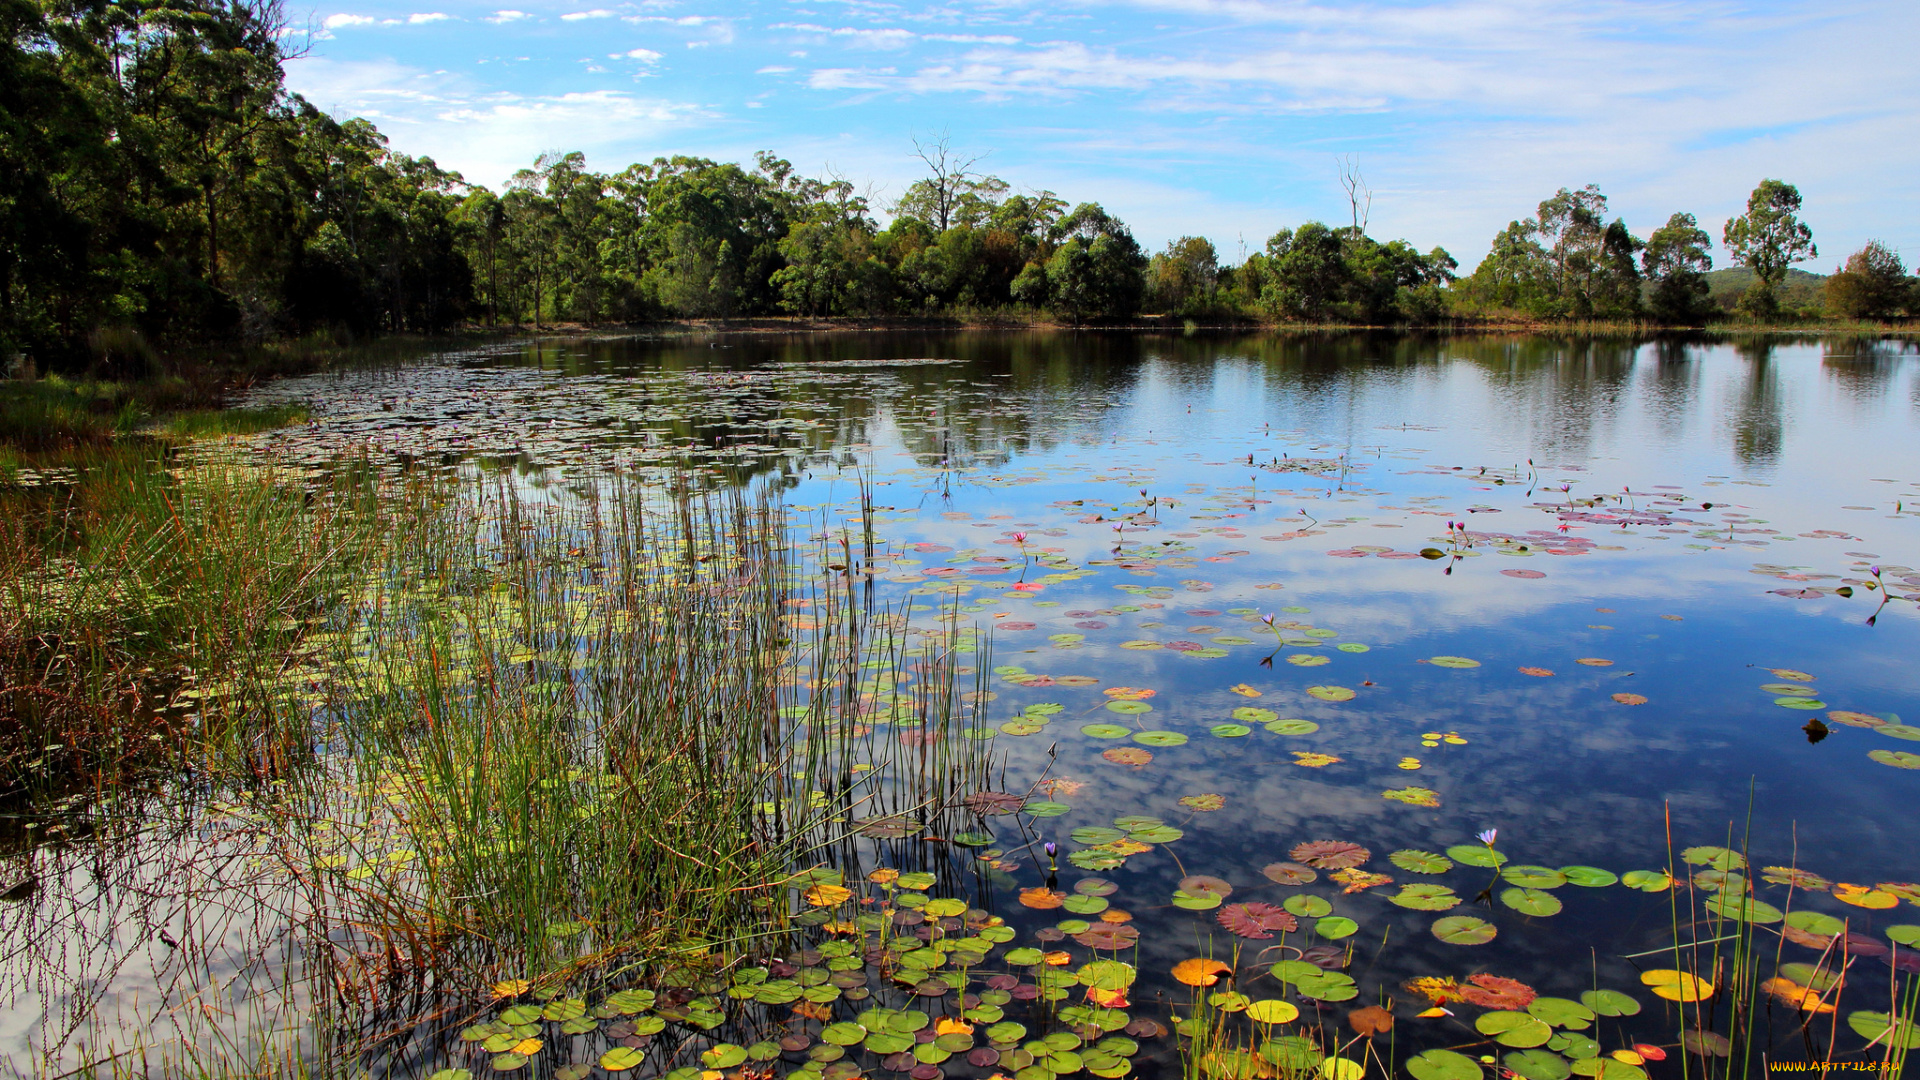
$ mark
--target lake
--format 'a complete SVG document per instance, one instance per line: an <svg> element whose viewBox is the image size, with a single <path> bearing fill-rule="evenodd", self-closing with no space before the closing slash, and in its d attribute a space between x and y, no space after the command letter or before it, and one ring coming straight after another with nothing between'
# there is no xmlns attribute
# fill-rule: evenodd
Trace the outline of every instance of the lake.
<svg viewBox="0 0 1920 1080"><path fill-rule="evenodd" d="M539 340L475 348L406 365L285 380L254 389L243 404L308 403L313 422L239 443L248 460L311 476L363 452L388 476L483 477L532 506L576 507L609 478L689 477L779 500L814 594L789 601L797 636L821 604L882 630L924 683L951 676L965 700L940 735L983 762L939 823L848 804L817 878L794 884L795 953L742 960L755 975L661 982L664 1034L582 990L585 1015L511 993L404 1028L425 1034L358 1060L372 1071L583 1076L601 1071L954 1077L1374 1075L1469 1080L1499 1068L1530 1079L1758 1074L1772 1061L1895 1061L1920 1039L1911 1022L1920 929L1920 361L1912 344L1867 338L1613 339L1510 335L1174 336L987 332ZM0 911L38 943L0 963L14 1017L0 1026L15 1069L85 1060L76 1032L110 1045L179 980L299 970L256 951L184 975L148 936L116 945L124 961L63 986L53 958L119 939L125 922L49 887ZM861 744L920 746L928 727L908 710L905 669L862 685ZM675 985L760 1013L689 1028ZM816 676L789 679L780 707L802 719L835 687ZM229 843L214 826L184 824L165 839L175 853ZM64 844L46 880L116 853ZM883 941L896 932L924 942L903 980ZM788 1008L806 986L842 989L796 1020ZM930 904L889 873L933 873ZM222 885L258 898L285 884Z"/></svg>

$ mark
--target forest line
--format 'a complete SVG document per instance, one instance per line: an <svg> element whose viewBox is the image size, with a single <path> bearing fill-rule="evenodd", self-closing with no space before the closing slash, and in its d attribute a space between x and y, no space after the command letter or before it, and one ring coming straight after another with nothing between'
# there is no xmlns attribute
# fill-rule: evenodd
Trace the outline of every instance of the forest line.
<svg viewBox="0 0 1920 1080"><path fill-rule="evenodd" d="M679 155L594 173L580 153L546 155L496 192L392 147L369 121L333 119L285 87L286 22L278 0L166 0L126 5L83 0L0 0L0 153L0 354L54 370L169 346L448 330L466 324L616 323L779 316L1117 323L1152 314L1190 320L1411 325L1514 320L1619 320L1693 326L1728 317L1706 283L1717 250L1754 278L1732 315L1756 321L1821 313L1781 301L1788 267L1818 255L1793 185L1765 179L1716 244L1690 213L1677 213L1643 239L1614 217L1599 187L1564 188L1500 231L1471 275L1446 250L1368 236L1358 200L1350 224L1302 223L1229 266L1205 237L1183 237L1151 253L1100 203L1017 189L939 143L917 146L927 174L890 205L877 208L844 177L809 178L770 152L745 165ZM1870 242L1820 287L1820 309L1844 319L1889 319L1920 311L1920 291L1895 252Z"/></svg>

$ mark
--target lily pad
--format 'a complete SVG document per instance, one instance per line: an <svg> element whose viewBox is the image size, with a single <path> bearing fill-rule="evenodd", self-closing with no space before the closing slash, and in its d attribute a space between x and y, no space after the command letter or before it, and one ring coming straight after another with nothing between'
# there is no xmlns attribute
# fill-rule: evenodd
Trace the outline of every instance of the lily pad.
<svg viewBox="0 0 1920 1080"><path fill-rule="evenodd" d="M1524 1012L1500 1010L1484 1013L1475 1020L1475 1029L1501 1045L1517 1048L1531 1048L1545 1045L1552 1036L1552 1028L1546 1022Z"/></svg>
<svg viewBox="0 0 1920 1080"><path fill-rule="evenodd" d="M1303 735L1310 734L1319 730L1319 725L1313 721L1297 718L1284 718L1274 720L1263 725L1268 732L1279 735Z"/></svg>
<svg viewBox="0 0 1920 1080"><path fill-rule="evenodd" d="M1189 740L1184 733L1160 730L1136 733L1132 737L1134 741L1146 746L1164 748L1185 745Z"/></svg>
<svg viewBox="0 0 1920 1080"><path fill-rule="evenodd" d="M1538 997L1528 1004L1526 1012L1556 1027L1574 1027L1587 1025L1596 1018L1596 1011L1580 1002L1558 997Z"/></svg>
<svg viewBox="0 0 1920 1080"><path fill-rule="evenodd" d="M1786 915L1784 919L1786 925L1816 935L1829 936L1845 932L1846 925L1843 921L1830 915L1809 910L1799 910Z"/></svg>
<svg viewBox="0 0 1920 1080"><path fill-rule="evenodd" d="M1124 738L1132 734L1132 729L1120 724L1104 723L1095 723L1083 726L1080 730L1082 734L1092 738L1105 739L1113 739Z"/></svg>
<svg viewBox="0 0 1920 1080"><path fill-rule="evenodd" d="M1571 1074L1570 1064L1558 1054L1542 1049L1527 1049L1509 1053L1503 1056L1502 1063L1509 1071L1527 1080L1566 1080Z"/></svg>
<svg viewBox="0 0 1920 1080"><path fill-rule="evenodd" d="M1674 880L1663 871L1651 870L1631 870L1621 876L1621 883L1628 887L1647 892L1660 892L1670 888Z"/></svg>
<svg viewBox="0 0 1920 1080"><path fill-rule="evenodd" d="M1457 656L1438 656L1429 658L1428 662L1435 666L1453 669L1467 669L1481 666L1479 661Z"/></svg>
<svg viewBox="0 0 1920 1080"><path fill-rule="evenodd" d="M1406 1069L1417 1080L1482 1080L1484 1073L1480 1064L1472 1058L1454 1051L1437 1049L1426 1051L1407 1060Z"/></svg>
<svg viewBox="0 0 1920 1080"><path fill-rule="evenodd" d="M1310 894L1297 894L1288 898L1282 905L1286 911L1298 917L1318 919L1331 913L1332 907L1328 901L1321 897Z"/></svg>
<svg viewBox="0 0 1920 1080"><path fill-rule="evenodd" d="M1497 928L1484 920L1471 916L1449 916L1436 921L1431 929L1434 936L1445 943L1457 945L1472 945L1483 944L1492 940L1497 936Z"/></svg>
<svg viewBox="0 0 1920 1080"><path fill-rule="evenodd" d="M1784 917L1780 910L1768 904L1749 897L1737 897L1723 893L1715 896L1703 905L1707 911L1738 921L1765 924L1780 922Z"/></svg>
<svg viewBox="0 0 1920 1080"><path fill-rule="evenodd" d="M1503 904L1526 915L1533 916L1549 916L1559 913L1563 906L1561 901L1551 893L1542 890L1529 888L1507 888L1500 893L1500 899Z"/></svg>
<svg viewBox="0 0 1920 1080"><path fill-rule="evenodd" d="M1882 1047L1889 1046L1900 1049L1920 1049L1920 1030L1910 1018L1902 1018L1896 1023L1887 1014L1865 1011L1857 1011L1848 1015L1847 1021L1851 1029L1864 1038Z"/></svg>
<svg viewBox="0 0 1920 1080"><path fill-rule="evenodd" d="M1356 921L1342 916L1331 916L1317 919L1314 931L1327 940L1341 940L1357 932L1359 927Z"/></svg>
<svg viewBox="0 0 1920 1080"><path fill-rule="evenodd" d="M1389 854L1389 861L1401 869L1416 873L1427 874L1441 874L1451 869L1454 865L1452 861L1443 856L1415 849L1403 849Z"/></svg>
<svg viewBox="0 0 1920 1080"><path fill-rule="evenodd" d="M1542 866L1515 864L1504 867L1502 877L1511 884L1529 889L1553 889L1567 883L1567 876L1557 870Z"/></svg>
<svg viewBox="0 0 1920 1080"><path fill-rule="evenodd" d="M1343 702L1353 700L1357 693L1349 688L1338 686L1320 685L1309 687L1306 692L1311 696L1327 702Z"/></svg>
<svg viewBox="0 0 1920 1080"><path fill-rule="evenodd" d="M1570 884L1583 887L1596 888L1610 886L1620 881L1618 875L1600 868L1581 865L1559 867L1560 872Z"/></svg>
<svg viewBox="0 0 1920 1080"><path fill-rule="evenodd" d="M1396 905L1410 909L1435 911L1452 909L1462 901L1449 887L1435 884L1407 884L1402 886L1399 892L1388 899Z"/></svg>
<svg viewBox="0 0 1920 1080"><path fill-rule="evenodd" d="M1738 852L1723 847L1709 846L1698 846L1684 849L1681 854L1682 860L1691 865L1707 866L1714 870L1727 871L1741 870L1747 867L1747 859Z"/></svg>
<svg viewBox="0 0 1920 1080"><path fill-rule="evenodd" d="M1642 1009L1637 1000L1622 992L1609 989L1583 991L1580 1001L1599 1016L1616 1017L1637 1015Z"/></svg>
<svg viewBox="0 0 1920 1080"><path fill-rule="evenodd" d="M1234 719L1249 723L1256 723L1265 724L1278 719L1278 713L1273 710L1259 707L1246 706L1233 709L1230 715Z"/></svg>
<svg viewBox="0 0 1920 1080"><path fill-rule="evenodd" d="M1152 706L1142 701L1128 700L1121 699L1107 702L1106 708L1110 711L1122 714L1131 715L1143 714L1153 711Z"/></svg>
<svg viewBox="0 0 1920 1080"><path fill-rule="evenodd" d="M1485 845L1461 844L1446 848L1446 854L1455 861L1466 865L1487 868L1493 868L1501 866L1508 862L1507 856Z"/></svg>

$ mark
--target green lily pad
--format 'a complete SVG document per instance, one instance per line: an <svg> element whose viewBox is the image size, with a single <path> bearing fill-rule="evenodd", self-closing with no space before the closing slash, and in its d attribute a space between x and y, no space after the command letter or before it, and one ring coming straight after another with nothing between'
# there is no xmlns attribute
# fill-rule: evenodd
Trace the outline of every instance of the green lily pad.
<svg viewBox="0 0 1920 1080"><path fill-rule="evenodd" d="M1113 739L1124 738L1132 733L1132 729L1123 725L1107 723L1095 723L1083 726L1080 730L1082 734L1092 738L1105 739Z"/></svg>
<svg viewBox="0 0 1920 1080"><path fill-rule="evenodd" d="M1492 940L1497 936L1497 928L1484 920L1471 916L1448 916L1436 921L1431 929L1434 936L1445 943L1457 945L1472 945L1483 944Z"/></svg>
<svg viewBox="0 0 1920 1080"><path fill-rule="evenodd" d="M1604 869L1581 865L1561 867L1559 871L1573 885L1592 888L1611 886L1620 880L1618 875Z"/></svg>
<svg viewBox="0 0 1920 1080"><path fill-rule="evenodd" d="M1339 651L1356 654L1368 652L1371 648L1365 644L1354 642L1347 642L1334 646Z"/></svg>
<svg viewBox="0 0 1920 1080"><path fill-rule="evenodd" d="M1324 1058L1324 1052L1312 1040L1299 1036L1286 1036L1265 1041L1258 1049L1258 1056L1269 1063L1291 1071L1315 1068ZM1475 1072L1469 1076L1422 1077L1421 1080L1478 1080L1479 1074L1475 1065Z"/></svg>
<svg viewBox="0 0 1920 1080"><path fill-rule="evenodd" d="M1546 1022L1524 1012L1501 1010L1484 1013L1475 1019L1475 1027L1481 1034L1489 1036L1498 1044L1515 1048L1531 1048L1545 1045L1552 1036L1552 1029Z"/></svg>
<svg viewBox="0 0 1920 1080"><path fill-rule="evenodd" d="M1898 768L1911 770L1920 769L1920 754L1882 749L1870 750L1867 756L1876 762Z"/></svg>
<svg viewBox="0 0 1920 1080"><path fill-rule="evenodd" d="M1747 868L1747 860L1742 854L1727 848L1714 846L1697 846L1684 849L1681 854L1682 860L1690 865L1706 866L1718 871L1728 871L1741 870Z"/></svg>
<svg viewBox="0 0 1920 1080"><path fill-rule="evenodd" d="M1034 800L1026 803L1022 808L1022 812L1032 817L1039 818L1049 818L1063 815L1072 809L1068 804L1044 800Z"/></svg>
<svg viewBox="0 0 1920 1080"><path fill-rule="evenodd" d="M916 1041L912 1034L885 1031L871 1031L865 1036L864 1045L869 1052L880 1055L887 1055L907 1051L914 1047Z"/></svg>
<svg viewBox="0 0 1920 1080"><path fill-rule="evenodd" d="M1621 876L1621 883L1628 887L1647 892L1661 892L1671 886L1673 879L1663 871L1651 870L1631 870Z"/></svg>
<svg viewBox="0 0 1920 1080"><path fill-rule="evenodd" d="M1181 890L1175 890L1172 901L1174 906L1189 910L1209 910L1219 907L1223 901L1219 895L1212 893L1191 894Z"/></svg>
<svg viewBox="0 0 1920 1080"><path fill-rule="evenodd" d="M1774 703L1781 707L1798 710L1811 711L1823 710L1828 708L1827 703L1816 698L1794 697L1779 697L1774 699Z"/></svg>
<svg viewBox="0 0 1920 1080"><path fill-rule="evenodd" d="M1526 1012L1556 1027L1582 1027L1596 1019L1596 1011L1580 1002L1558 997L1538 997L1528 1004Z"/></svg>
<svg viewBox="0 0 1920 1080"><path fill-rule="evenodd" d="M1553 889L1567 883L1567 877L1557 870L1542 866L1514 864L1506 866L1502 871L1502 877L1511 884L1530 889Z"/></svg>
<svg viewBox="0 0 1920 1080"><path fill-rule="evenodd" d="M1310 734L1319 730L1319 725L1313 721L1297 718L1281 718L1267 723L1263 726L1268 732L1279 735L1303 735Z"/></svg>
<svg viewBox="0 0 1920 1080"><path fill-rule="evenodd" d="M1284 910L1298 917L1316 919L1330 914L1333 906L1324 898L1310 894L1301 893L1288 897L1283 904Z"/></svg>
<svg viewBox="0 0 1920 1080"><path fill-rule="evenodd" d="M702 1053L701 1060L704 1067L711 1069L730 1069L744 1063L748 1058L745 1047L729 1043L719 1043Z"/></svg>
<svg viewBox="0 0 1920 1080"><path fill-rule="evenodd" d="M1184 745L1189 741L1187 735L1177 732L1159 730L1136 733L1132 737L1133 741L1151 747L1172 747Z"/></svg>
<svg viewBox="0 0 1920 1080"><path fill-rule="evenodd" d="M1109 711L1127 715L1145 714L1153 711L1152 706L1142 701L1128 700L1113 700L1106 703L1106 707Z"/></svg>
<svg viewBox="0 0 1920 1080"><path fill-rule="evenodd" d="M1234 738L1241 737L1251 734L1252 728L1242 724L1234 723L1223 723L1212 726L1209 730L1212 735L1223 738Z"/></svg>
<svg viewBox="0 0 1920 1080"><path fill-rule="evenodd" d="M1842 920L1823 913L1802 909L1786 915L1784 921L1789 926L1813 934L1828 936L1841 933L1845 930L1846 925Z"/></svg>
<svg viewBox="0 0 1920 1080"><path fill-rule="evenodd" d="M1409 909L1435 911L1451 909L1460 903L1461 899L1450 887L1434 884L1405 884L1398 893L1387 898L1393 903Z"/></svg>
<svg viewBox="0 0 1920 1080"><path fill-rule="evenodd" d="M1460 844L1446 848L1446 854L1455 861L1466 865L1487 868L1500 867L1509 861L1504 854L1484 845Z"/></svg>
<svg viewBox="0 0 1920 1080"><path fill-rule="evenodd" d="M1549 916L1559 913L1563 907L1562 902L1552 894L1543 890L1527 888L1507 888L1500 893L1500 899L1503 904L1526 915L1533 916Z"/></svg>
<svg viewBox="0 0 1920 1080"><path fill-rule="evenodd" d="M1625 993L1609 989L1583 991L1580 1001L1599 1016L1615 1017L1636 1015L1642 1010L1638 1001Z"/></svg>
<svg viewBox="0 0 1920 1080"><path fill-rule="evenodd" d="M1426 1051L1407 1060L1406 1065L1407 1071L1417 1080L1482 1080L1484 1073L1480 1064L1472 1058L1454 1051L1436 1049Z"/></svg>
<svg viewBox="0 0 1920 1080"><path fill-rule="evenodd" d="M1429 663L1435 666L1453 669L1467 669L1481 666L1479 661L1457 656L1438 656L1429 658Z"/></svg>
<svg viewBox="0 0 1920 1080"><path fill-rule="evenodd" d="M1306 692L1311 696L1327 702L1343 702L1353 700L1356 695L1355 691L1346 687L1326 685L1308 687Z"/></svg>
<svg viewBox="0 0 1920 1080"><path fill-rule="evenodd" d="M1354 920L1340 916L1330 916L1316 920L1314 929L1319 935L1329 940L1337 940L1346 938L1357 932L1359 926Z"/></svg>
<svg viewBox="0 0 1920 1080"><path fill-rule="evenodd" d="M1403 849L1389 854L1389 860L1396 866L1406 871L1423 874L1440 874L1452 869L1453 861L1440 855L1415 849Z"/></svg>
<svg viewBox="0 0 1920 1080"><path fill-rule="evenodd" d="M842 1047L860 1044L868 1035L867 1029L860 1024L849 1022L838 1022L826 1026L820 1033L820 1038L825 1042Z"/></svg>
<svg viewBox="0 0 1920 1080"><path fill-rule="evenodd" d="M1072 913L1086 915L1096 914L1109 908L1109 903L1104 897L1076 893L1068 897L1063 903L1064 910Z"/></svg>
<svg viewBox="0 0 1920 1080"><path fill-rule="evenodd" d="M1708 911L1734 920L1759 924L1769 924L1783 921L1783 913L1775 907L1749 897L1737 897L1723 893L1713 897L1703 905Z"/></svg>
<svg viewBox="0 0 1920 1080"><path fill-rule="evenodd" d="M1073 830L1069 835L1074 842L1093 846L1111 843L1125 838L1126 834L1123 830L1104 826L1084 826Z"/></svg>
<svg viewBox="0 0 1920 1080"><path fill-rule="evenodd" d="M1246 706L1233 709L1230 715L1234 719L1249 723L1268 723L1278 719L1278 713L1270 709L1250 706Z"/></svg>
<svg viewBox="0 0 1920 1080"><path fill-rule="evenodd" d="M1883 932L1887 938L1899 944L1911 947L1920 947L1920 926L1908 925L1895 925L1884 928Z"/></svg>
<svg viewBox="0 0 1920 1080"><path fill-rule="evenodd" d="M1507 1069L1526 1080L1566 1080L1572 1075L1569 1063L1558 1054L1543 1049L1529 1049L1512 1052L1503 1056L1502 1062Z"/></svg>
<svg viewBox="0 0 1920 1080"><path fill-rule="evenodd" d="M1877 1040L1876 1046L1904 1049L1920 1049L1920 1030L1911 1019L1903 1018L1896 1023L1886 1014L1866 1011L1859 1011L1849 1014L1847 1020L1850 1028L1869 1041Z"/></svg>

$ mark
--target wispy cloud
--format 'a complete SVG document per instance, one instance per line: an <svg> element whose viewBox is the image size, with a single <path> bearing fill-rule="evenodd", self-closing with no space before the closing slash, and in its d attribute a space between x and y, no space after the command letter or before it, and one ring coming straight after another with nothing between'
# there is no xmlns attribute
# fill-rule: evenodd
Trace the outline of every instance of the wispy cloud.
<svg viewBox="0 0 1920 1080"><path fill-rule="evenodd" d="M593 9L593 10L571 12L559 16L563 22L573 22L614 17L615 12L605 9Z"/></svg>
<svg viewBox="0 0 1920 1080"><path fill-rule="evenodd" d="M528 19L533 17L527 12L509 9L495 11L492 15L485 18L488 23L503 24Z"/></svg>
<svg viewBox="0 0 1920 1080"><path fill-rule="evenodd" d="M413 13L408 18L408 23L416 25L440 22L449 20L452 16L441 12L432 12L430 13Z"/></svg>
<svg viewBox="0 0 1920 1080"><path fill-rule="evenodd" d="M322 25L326 30L331 30L375 25L379 23L378 19L368 16L344 13L331 15L325 18Z"/></svg>

